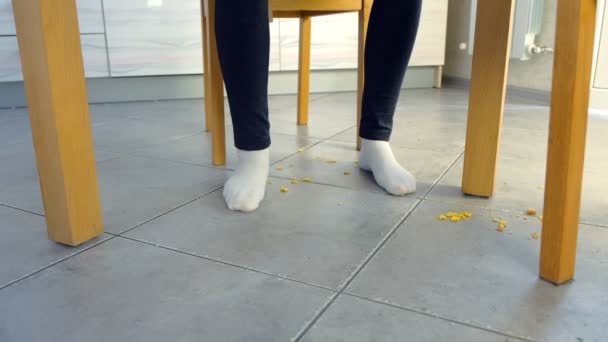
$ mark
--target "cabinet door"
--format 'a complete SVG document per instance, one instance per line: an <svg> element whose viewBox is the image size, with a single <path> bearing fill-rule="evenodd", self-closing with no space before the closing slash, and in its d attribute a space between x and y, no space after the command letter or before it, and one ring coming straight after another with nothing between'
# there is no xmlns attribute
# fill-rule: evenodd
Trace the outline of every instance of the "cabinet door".
<svg viewBox="0 0 608 342"><path fill-rule="evenodd" d="M103 34L81 35L81 42L83 54L83 59L86 77L109 77L109 72L107 62L105 39ZM11 81L22 81L22 77L17 38L14 36L8 36L4 37L0 37L0 82Z"/></svg>
<svg viewBox="0 0 608 342"><path fill-rule="evenodd" d="M599 33L600 37L598 55L595 75L594 86L596 88L608 89L608 4L605 4L604 8L603 23L601 26L603 31Z"/></svg>
<svg viewBox="0 0 608 342"><path fill-rule="evenodd" d="M80 32L89 34L98 33L103 33L104 31L103 18L101 0L77 0L78 13L80 28ZM0 0L0 35L16 35L15 26L13 17L12 0Z"/></svg>
<svg viewBox="0 0 608 342"><path fill-rule="evenodd" d="M312 32L311 69L330 69L357 68L358 34L358 13L347 13L343 14L315 17L312 23ZM410 64L412 66L443 65L445 58L445 47L447 23L448 0L423 0L420 26ZM281 70L296 70L298 66L299 19L281 19L280 26L281 54Z"/></svg>

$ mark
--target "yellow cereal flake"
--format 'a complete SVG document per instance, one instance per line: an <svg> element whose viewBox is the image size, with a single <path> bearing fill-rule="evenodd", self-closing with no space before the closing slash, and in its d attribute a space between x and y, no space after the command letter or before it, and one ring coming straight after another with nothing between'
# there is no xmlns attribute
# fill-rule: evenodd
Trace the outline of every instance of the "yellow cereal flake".
<svg viewBox="0 0 608 342"><path fill-rule="evenodd" d="M445 214L447 217L451 217L450 218L458 215L457 213L453 212L448 212Z"/></svg>
<svg viewBox="0 0 608 342"><path fill-rule="evenodd" d="M527 214L530 215L536 215L537 213L536 209L532 208L528 208L526 211Z"/></svg>
<svg viewBox="0 0 608 342"><path fill-rule="evenodd" d="M538 189L544 189L544 186L537 186Z"/></svg>
<svg viewBox="0 0 608 342"><path fill-rule="evenodd" d="M500 232L504 232L504 231L506 228L506 226L502 224L499 224L497 228L495 229Z"/></svg>
<svg viewBox="0 0 608 342"><path fill-rule="evenodd" d="M535 233L532 233L530 237L533 239L538 240L540 238L540 234L537 232L533 232Z"/></svg>
<svg viewBox="0 0 608 342"><path fill-rule="evenodd" d="M302 181L310 183L311 181L312 183L312 178L310 177L305 177L301 179L303 180Z"/></svg>
<svg viewBox="0 0 608 342"><path fill-rule="evenodd" d="M298 152L303 152L304 150L305 149L301 148L296 151Z"/></svg>
<svg viewBox="0 0 608 342"><path fill-rule="evenodd" d="M343 174L345 175L349 175L352 173L349 171L344 171Z"/></svg>
<svg viewBox="0 0 608 342"><path fill-rule="evenodd" d="M450 221L454 222L458 222L463 219L459 216L458 215L450 217Z"/></svg>
<svg viewBox="0 0 608 342"><path fill-rule="evenodd" d="M467 218L469 218L473 216L474 215L470 212L465 212L461 213L461 215Z"/></svg>
<svg viewBox="0 0 608 342"><path fill-rule="evenodd" d="M500 222L500 219L494 217L492 220L492 221L497 223Z"/></svg>
<svg viewBox="0 0 608 342"><path fill-rule="evenodd" d="M505 227L509 224L506 222L508 221L503 220L499 221L500 226L501 225L504 225Z"/></svg>
<svg viewBox="0 0 608 342"><path fill-rule="evenodd" d="M296 184L300 182L296 179L292 179L291 182L291 184Z"/></svg>
<svg viewBox="0 0 608 342"><path fill-rule="evenodd" d="M473 216L473 213L469 212L463 212L459 213L455 212L446 212L448 213L443 213L438 215L437 218L439 220L448 220L448 219L452 222L458 222L464 219L467 219Z"/></svg>
<svg viewBox="0 0 608 342"><path fill-rule="evenodd" d="M325 161L327 162L325 163L332 164L336 163L336 160L329 159Z"/></svg>
<svg viewBox="0 0 608 342"><path fill-rule="evenodd" d="M285 193L289 191L289 188L287 187L281 187L280 190L280 192Z"/></svg>
<svg viewBox="0 0 608 342"><path fill-rule="evenodd" d="M539 218L538 219L542 221L543 220L543 216L541 215L537 217Z"/></svg>
<svg viewBox="0 0 608 342"><path fill-rule="evenodd" d="M280 166L276 166L275 169L279 171L283 170L283 167L279 165Z"/></svg>
<svg viewBox="0 0 608 342"><path fill-rule="evenodd" d="M442 214L440 216L439 214L437 218L440 220L446 220L447 218L447 216Z"/></svg>

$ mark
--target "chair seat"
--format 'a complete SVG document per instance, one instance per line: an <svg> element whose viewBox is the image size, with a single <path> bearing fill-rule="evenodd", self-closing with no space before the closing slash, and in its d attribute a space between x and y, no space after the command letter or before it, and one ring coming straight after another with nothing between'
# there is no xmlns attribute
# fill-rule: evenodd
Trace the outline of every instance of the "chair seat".
<svg viewBox="0 0 608 342"><path fill-rule="evenodd" d="M289 11L358 11L362 9L362 0L270 0L270 6L274 12Z"/></svg>

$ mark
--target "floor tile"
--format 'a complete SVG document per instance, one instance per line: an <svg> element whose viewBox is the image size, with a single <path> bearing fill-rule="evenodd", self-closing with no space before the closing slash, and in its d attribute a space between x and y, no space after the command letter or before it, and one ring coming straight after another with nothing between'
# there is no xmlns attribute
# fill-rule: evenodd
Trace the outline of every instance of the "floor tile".
<svg viewBox="0 0 608 342"><path fill-rule="evenodd" d="M206 132L200 134L148 147L134 152L134 155L170 160L208 166L213 166L211 148L211 133ZM278 134L271 134L272 145L270 149L270 161L273 163L297 152L298 149L303 148L319 141L320 140L301 136L294 136ZM238 160L236 150L233 144L233 136L232 129L227 129L226 133L227 149L227 162L225 168L234 169Z"/></svg>
<svg viewBox="0 0 608 342"><path fill-rule="evenodd" d="M355 163L358 159L355 143L327 140L321 143L294 155L279 163L271 169L271 175L286 178L311 177L314 182L370 191L384 192L375 182L371 173L360 169ZM459 152L440 152L428 150L392 147L397 160L417 177L417 192L411 196L422 197L438 178L458 157Z"/></svg>
<svg viewBox="0 0 608 342"><path fill-rule="evenodd" d="M543 209L546 164L542 162L504 156L499 159L497 171L496 189L491 199L465 195L461 191L463 163L462 157L430 193L428 198L445 202L476 206L490 209L521 213L528 208L534 208L541 214ZM605 170L589 167L584 170L581 209L581 222L608 226L608 219L604 214L605 209L608 205L608 199L605 195L608 191L608 180L605 176Z"/></svg>
<svg viewBox="0 0 608 342"><path fill-rule="evenodd" d="M350 342L361 341L426 341L430 342L441 341L493 341L498 342L519 341L516 339L434 318L420 314L342 294L331 306L314 326L307 333L301 341L319 342L326 341L346 341Z"/></svg>
<svg viewBox="0 0 608 342"><path fill-rule="evenodd" d="M540 231L541 222L531 217L507 217L508 225L506 232L497 232L492 217L499 214L469 207L424 201L406 221L348 288L346 292L385 302L513 335L544 341L601 341L608 335L608 263L608 252L604 247L608 241L608 229L581 225L579 240L576 280L569 284L557 287L538 279L539 240L531 239L531 234ZM457 223L437 220L436 215L448 211L473 211L474 217Z"/></svg>
<svg viewBox="0 0 608 342"><path fill-rule="evenodd" d="M138 224L181 205L206 193L222 186L226 178L226 172L221 170L167 161L135 157L125 157L111 160L99 165L98 172L104 219L104 224L107 230L113 233L119 233Z"/></svg>
<svg viewBox="0 0 608 342"><path fill-rule="evenodd" d="M296 334L303 325L328 298L328 291L291 282L147 245L116 238L1 291L0 300L3 308L0 312L0 340L9 342L26 341L193 341L198 340L221 341L285 341Z"/></svg>
<svg viewBox="0 0 608 342"><path fill-rule="evenodd" d="M405 215L414 203L412 199L306 183L292 184L288 181L274 178L267 188L266 198L255 212L247 214L229 211L226 207L220 190L128 232L127 236L157 244L253 268L259 270L334 289L339 287L382 239ZM283 193L278 190L282 187L288 187L289 192Z"/></svg>
<svg viewBox="0 0 608 342"><path fill-rule="evenodd" d="M5 207L0 205L0 233L2 237L0 241L0 288L9 283L71 255L93 244L108 238L108 235L104 235L76 248L64 246L48 240L45 221L44 217Z"/></svg>

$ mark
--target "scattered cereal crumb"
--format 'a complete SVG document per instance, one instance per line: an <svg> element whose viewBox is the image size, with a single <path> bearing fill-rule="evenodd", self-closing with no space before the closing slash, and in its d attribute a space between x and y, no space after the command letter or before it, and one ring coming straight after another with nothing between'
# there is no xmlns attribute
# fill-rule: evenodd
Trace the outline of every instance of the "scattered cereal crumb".
<svg viewBox="0 0 608 342"><path fill-rule="evenodd" d="M442 214L437 217L439 220L446 220L447 218L447 216Z"/></svg>
<svg viewBox="0 0 608 342"><path fill-rule="evenodd" d="M469 218L473 216L474 215L470 212L463 212L462 215L467 218Z"/></svg>
<svg viewBox="0 0 608 342"><path fill-rule="evenodd" d="M291 184L297 184L299 181L296 179L292 179L291 182Z"/></svg>
<svg viewBox="0 0 608 342"><path fill-rule="evenodd" d="M459 222L462 218L459 216L458 215L450 217L450 220L453 222Z"/></svg>
<svg viewBox="0 0 608 342"><path fill-rule="evenodd" d="M528 208L526 212L529 215L536 215L537 213L536 209L532 208Z"/></svg>
<svg viewBox="0 0 608 342"><path fill-rule="evenodd" d="M504 232L505 228L506 230L506 226L507 225L499 224L497 228L495 229L500 232Z"/></svg>
<svg viewBox="0 0 608 342"><path fill-rule="evenodd" d="M544 186L537 186L538 189L544 189Z"/></svg>
<svg viewBox="0 0 608 342"><path fill-rule="evenodd" d="M272 182L269 178L269 180L267 180L267 184L272 184Z"/></svg>
<svg viewBox="0 0 608 342"><path fill-rule="evenodd" d="M538 240L540 238L540 234L537 232L533 232L535 233L532 233L530 237L533 239Z"/></svg>
<svg viewBox="0 0 608 342"><path fill-rule="evenodd" d="M302 177L302 181L310 183L311 181L312 183L312 178L308 177L304 177L303 179Z"/></svg>
<svg viewBox="0 0 608 342"><path fill-rule="evenodd" d="M296 151L298 152L302 152L305 150L302 148L300 148Z"/></svg>
<svg viewBox="0 0 608 342"><path fill-rule="evenodd" d="M342 206L343 204L343 202L338 202L337 204L338 206Z"/></svg>
<svg viewBox="0 0 608 342"><path fill-rule="evenodd" d="M344 175L349 175L352 173L349 171L344 171Z"/></svg>
<svg viewBox="0 0 608 342"><path fill-rule="evenodd" d="M541 214L540 216L539 214L538 219L542 221L543 220L543 216Z"/></svg>
<svg viewBox="0 0 608 342"><path fill-rule="evenodd" d="M497 223L501 221L499 219L494 217L493 219L492 217L492 221L494 222L498 222Z"/></svg>
<svg viewBox="0 0 608 342"><path fill-rule="evenodd" d="M447 217L451 217L450 218L458 215L457 213L453 212L448 212L445 214Z"/></svg>
<svg viewBox="0 0 608 342"><path fill-rule="evenodd" d="M329 159L325 161L327 162L325 163L331 164L336 163L336 160Z"/></svg>
<svg viewBox="0 0 608 342"><path fill-rule="evenodd" d="M280 189L280 193L281 192L285 193L289 191L289 188L287 187L281 187Z"/></svg>
<svg viewBox="0 0 608 342"><path fill-rule="evenodd" d="M504 225L505 227L509 224L506 222L508 221L503 220L499 221L500 226L501 225Z"/></svg>
<svg viewBox="0 0 608 342"><path fill-rule="evenodd" d="M279 165L280 166L276 166L275 169L279 171L283 170L283 167Z"/></svg>

